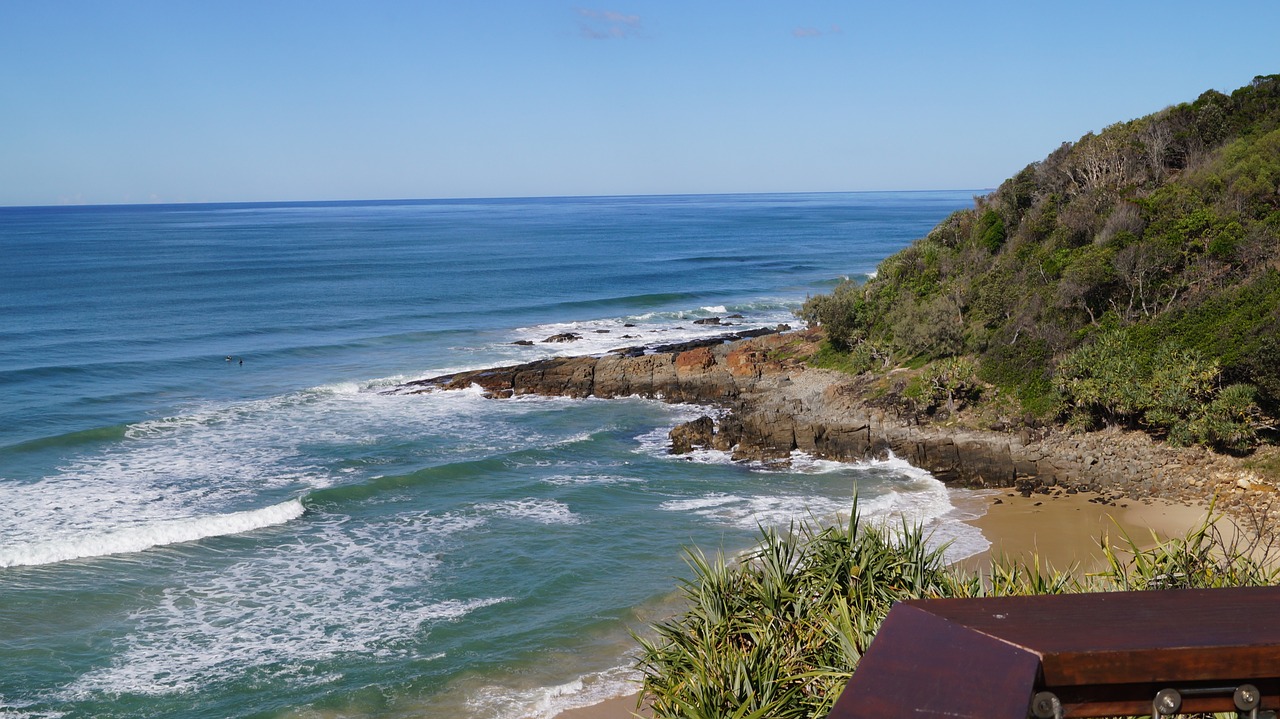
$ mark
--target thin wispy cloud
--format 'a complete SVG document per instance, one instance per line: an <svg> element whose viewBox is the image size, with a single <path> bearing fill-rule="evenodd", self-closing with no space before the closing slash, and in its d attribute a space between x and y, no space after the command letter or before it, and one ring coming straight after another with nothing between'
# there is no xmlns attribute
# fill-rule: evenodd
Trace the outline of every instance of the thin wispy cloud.
<svg viewBox="0 0 1280 719"><path fill-rule="evenodd" d="M584 38L596 40L619 39L625 39L638 36L642 30L640 15L628 14L610 10L599 10L584 8L575 8L580 20L580 33Z"/></svg>
<svg viewBox="0 0 1280 719"><path fill-rule="evenodd" d="M828 35L837 35L843 32L842 28L838 25L833 24L826 30L821 29L814 27L798 27L793 29L791 34L797 38L819 38Z"/></svg>

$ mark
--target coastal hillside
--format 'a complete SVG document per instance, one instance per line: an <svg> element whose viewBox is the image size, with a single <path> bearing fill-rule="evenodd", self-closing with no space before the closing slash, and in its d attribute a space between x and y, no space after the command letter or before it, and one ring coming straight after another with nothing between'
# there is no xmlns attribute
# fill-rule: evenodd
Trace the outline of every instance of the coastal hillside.
<svg viewBox="0 0 1280 719"><path fill-rule="evenodd" d="M1194 100L1066 142L1044 159L1030 164L968 209L956 212L904 250L886 259L866 284L846 283L805 303L801 317L825 330L828 344L810 361L856 373L910 369L911 382L886 383L887 393L924 414L951 415L963 407L999 401L1001 422L1017 424L1066 423L1083 430L1112 426L1142 428L1174 444L1201 444L1223 450L1243 450L1274 439L1273 418L1280 407L1280 96L1280 75L1267 75L1227 95L1210 89Z"/></svg>

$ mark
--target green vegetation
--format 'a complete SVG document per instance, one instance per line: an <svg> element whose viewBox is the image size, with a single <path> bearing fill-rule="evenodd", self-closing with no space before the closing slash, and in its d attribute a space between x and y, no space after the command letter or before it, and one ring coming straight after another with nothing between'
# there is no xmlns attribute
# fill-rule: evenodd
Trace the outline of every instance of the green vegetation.
<svg viewBox="0 0 1280 719"><path fill-rule="evenodd" d="M799 315L813 326L823 326L833 352L848 354L849 371L927 365L954 357L970 357L980 379L1020 402L1025 421L1069 421L1081 429L1113 423L1145 428L1172 441L1240 451L1270 437L1270 416L1280 413L1280 187L1280 75L1262 76L1229 95L1208 91L1195 100L1082 137L1023 169L969 209L954 213L923 238L883 262L875 279L859 286L849 282L806 302ZM825 366L841 366L837 357L825 356Z"/></svg>
<svg viewBox="0 0 1280 719"><path fill-rule="evenodd" d="M883 359L875 353L874 349L867 343L860 344L848 351L843 351L837 348L830 340L825 340L817 351L806 360L812 366L839 371L854 375L882 367Z"/></svg>
<svg viewBox="0 0 1280 719"><path fill-rule="evenodd" d="M1243 463L1245 469L1254 472L1263 480L1269 482L1274 486L1280 484L1280 447L1271 446L1262 448L1251 456Z"/></svg>
<svg viewBox="0 0 1280 719"><path fill-rule="evenodd" d="M930 364L922 372L912 379L904 391L904 395L915 402L917 406L926 413L932 413L939 409L944 409L950 413L957 411L964 404L978 398L981 388L976 375L976 368L970 359L963 357L954 357Z"/></svg>
<svg viewBox="0 0 1280 719"><path fill-rule="evenodd" d="M656 626L657 640L641 640L645 691L658 717L804 717L825 715L895 600L926 596L958 596L964 589L951 584L961 578L946 571L940 551L928 549L921 530L909 531L896 543L888 533L860 524L855 516L846 529L838 526L819 530L806 526L786 535L766 529L761 545L740 562L728 565L722 557L712 562L696 552L687 557L695 577L683 583L691 607L681 616Z"/></svg>
<svg viewBox="0 0 1280 719"><path fill-rule="evenodd" d="M1239 451L1252 445L1263 422L1261 410L1255 402L1256 388L1246 384L1222 386L1220 364L1195 350L1183 350L1168 342L1151 347L1142 345L1132 334L1117 330L1099 335L1093 342L1075 349L1059 364L1056 384L1072 410L1071 423L1087 428L1101 420L1107 423L1140 424L1164 435L1175 445L1200 444Z"/></svg>
<svg viewBox="0 0 1280 719"><path fill-rule="evenodd" d="M1061 572L1006 559L993 560L988 579L945 565L941 550L929 548L922 528L905 526L893 531L862 524L855 512L848 525L819 529L804 525L787 534L765 529L758 547L734 564L690 552L688 560L694 576L682 583L689 607L683 614L655 626L656 639L643 641L638 664L644 676L643 692L659 719L793 718L826 716L895 600L918 598L999 596L1101 591L1266 585L1276 583L1280 575L1249 551L1264 545L1225 540L1207 519L1187 536L1143 550L1126 535L1118 548L1104 542L1107 567L1097 575Z"/></svg>

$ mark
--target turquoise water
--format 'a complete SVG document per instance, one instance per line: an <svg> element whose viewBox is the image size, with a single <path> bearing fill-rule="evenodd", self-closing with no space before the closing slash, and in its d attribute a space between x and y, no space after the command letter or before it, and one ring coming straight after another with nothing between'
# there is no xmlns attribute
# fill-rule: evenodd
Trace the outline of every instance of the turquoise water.
<svg viewBox="0 0 1280 719"><path fill-rule="evenodd" d="M666 430L703 410L643 400L485 399L472 391L411 396L381 393L399 382L454 370L717 333L693 319L739 312L750 327L788 322L804 297L866 272L971 198L971 192L940 192L0 209L0 554L0 717L536 717L630 691L629 631L670 610L684 546L737 552L749 545L758 525L848 513L856 482L865 513L927 520L961 552L979 549L983 540L955 521L955 497L929 476L897 461L845 466L799 457L788 472L735 463L713 452L689 460L665 455ZM566 330L583 334L581 342L554 346L538 340Z"/></svg>

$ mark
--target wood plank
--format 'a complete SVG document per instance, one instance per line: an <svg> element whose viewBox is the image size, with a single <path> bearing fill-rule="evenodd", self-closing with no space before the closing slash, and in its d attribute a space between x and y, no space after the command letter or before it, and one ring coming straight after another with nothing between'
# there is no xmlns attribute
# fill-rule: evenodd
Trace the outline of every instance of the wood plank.
<svg viewBox="0 0 1280 719"><path fill-rule="evenodd" d="M890 612L829 716L833 719L879 719L893 716L1001 719L1026 719L1032 688L1037 676L1039 660L1034 654L970 629L924 609L900 604Z"/></svg>
<svg viewBox="0 0 1280 719"><path fill-rule="evenodd" d="M1045 686L1212 680L1243 676L1269 676L1280 662L1280 586L1240 589L1155 591L1002 598L910 601L903 604L916 606L993 637L1041 655Z"/></svg>

